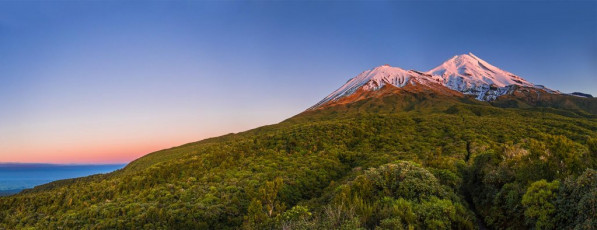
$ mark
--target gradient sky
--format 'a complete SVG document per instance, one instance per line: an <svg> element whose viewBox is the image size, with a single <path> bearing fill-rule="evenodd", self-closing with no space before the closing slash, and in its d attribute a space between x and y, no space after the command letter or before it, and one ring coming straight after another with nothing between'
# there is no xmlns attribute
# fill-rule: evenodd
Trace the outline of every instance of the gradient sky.
<svg viewBox="0 0 597 230"><path fill-rule="evenodd" d="M597 95L597 1L503 2L491 1L417 2L299 1L201 2L90 1L86 2L62 1L1 1L0 6L0 162L103 163L127 162L150 152L205 138L279 122L308 108L360 72L386 63L408 69L429 70L455 55L471 52L498 67L521 76L529 81L566 92L578 91Z"/></svg>

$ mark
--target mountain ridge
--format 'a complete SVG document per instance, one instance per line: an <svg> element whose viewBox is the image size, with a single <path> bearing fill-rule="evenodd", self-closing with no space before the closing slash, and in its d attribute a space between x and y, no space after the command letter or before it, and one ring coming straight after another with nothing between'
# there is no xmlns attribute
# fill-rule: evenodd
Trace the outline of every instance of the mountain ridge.
<svg viewBox="0 0 597 230"><path fill-rule="evenodd" d="M534 84L516 75L498 68L492 65L471 53L454 56L431 70L424 72L413 70L406 70L399 67L393 67L386 64L365 71L350 79L342 86L308 109L313 110L352 94L361 89L368 91L373 91L378 90L384 86L389 84L400 88L409 85L418 85L432 86L439 89L442 86L465 95L473 95L477 100L484 101L493 101L503 95L511 93L514 85L529 88L535 88L540 89L544 92L552 94L560 94L560 92L555 90L550 89L538 84Z"/></svg>

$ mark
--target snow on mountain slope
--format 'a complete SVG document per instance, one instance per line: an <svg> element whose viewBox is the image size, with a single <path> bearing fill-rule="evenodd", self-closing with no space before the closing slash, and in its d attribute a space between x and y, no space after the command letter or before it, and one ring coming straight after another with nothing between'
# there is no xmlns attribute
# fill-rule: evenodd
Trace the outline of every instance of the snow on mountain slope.
<svg viewBox="0 0 597 230"><path fill-rule="evenodd" d="M441 79L430 76L423 73L411 70L405 70L398 67L392 67L388 65L382 65L370 70L365 71L350 80L341 87L332 93L311 108L315 108L330 101L334 101L338 99L352 94L360 88L371 91L379 89L385 85L390 84L398 87L402 87L409 83L414 84L420 83L421 84L428 84L432 82L436 83L440 83Z"/></svg>
<svg viewBox="0 0 597 230"><path fill-rule="evenodd" d="M361 89L368 91L372 91L377 90L388 84L398 87L403 87L408 84L415 85L420 84L432 87L445 87L469 95L474 95L478 100L491 101L502 95L512 93L513 86L520 86L541 89L549 93L558 94L559 92L529 82L524 79L509 72L500 69L490 64L471 53L455 56L427 72L421 72L413 70L405 70L400 68L387 65L380 66L370 70L365 71L351 79L338 89L310 108L313 109L347 96L352 94Z"/></svg>
<svg viewBox="0 0 597 230"><path fill-rule="evenodd" d="M509 72L500 69L469 53L455 56L438 66L427 72L429 74L443 79L443 84L447 87L461 92L467 94L476 95L478 100L493 100L498 96L502 95L507 92L506 86L511 85L517 85L529 87L535 87L533 84Z"/></svg>

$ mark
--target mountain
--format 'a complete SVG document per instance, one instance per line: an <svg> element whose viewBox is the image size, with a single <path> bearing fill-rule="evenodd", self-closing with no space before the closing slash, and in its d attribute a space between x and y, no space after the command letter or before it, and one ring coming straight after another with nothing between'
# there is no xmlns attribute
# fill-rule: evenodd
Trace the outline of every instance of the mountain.
<svg viewBox="0 0 597 230"><path fill-rule="evenodd" d="M387 85L392 85L397 87L416 86L417 84L429 86L439 84L439 79L435 79L423 73L412 70L406 70L396 67L392 67L388 65L382 65L371 70L365 71L350 80L345 84L322 100L311 108L314 109L327 103L336 101L343 97L347 97L356 92L360 89L364 91L375 91Z"/></svg>
<svg viewBox="0 0 597 230"><path fill-rule="evenodd" d="M580 113L597 114L597 104L595 99L589 95L576 93L565 94L538 84L532 83L516 75L498 68L490 64L471 53L455 56L436 67L426 72L422 72L414 70L405 70L398 67L392 67L388 65L383 65L363 72L351 79L342 86L311 107L307 111L315 110L334 106L351 104L369 97L392 97L390 91L403 95L402 99L396 100L397 106L404 108L409 100L405 100L404 93L410 93L411 97L421 97L425 95L440 104L439 97L443 100L457 100L461 102L477 104L489 104L497 107L520 108L545 107L563 109ZM474 98L478 103L469 100ZM415 106L412 102L410 107ZM387 87L393 89L383 89Z"/></svg>
<svg viewBox="0 0 597 230"><path fill-rule="evenodd" d="M414 70L406 70L396 67L392 67L388 65L383 65L364 72L351 79L341 87L310 108L314 109L348 96L360 90L367 91L374 91L380 89L386 85L390 85L401 88L407 86L431 87L438 91L445 92L444 87L454 90L466 95L474 95L476 99L483 101L494 101L500 96L508 94L513 94L519 88L535 90L551 94L559 94L559 92L546 88L541 85L536 85L518 76L506 71L500 69L490 64L471 53L455 56L436 67L426 72L422 72Z"/></svg>
<svg viewBox="0 0 597 230"><path fill-rule="evenodd" d="M508 90L507 86L516 85L526 87L533 87L535 85L509 72L500 69L479 58L471 53L467 54L457 55L426 73L430 75L442 79L442 84L449 88L466 94L475 95L478 100L494 100L499 96L506 94Z"/></svg>
<svg viewBox="0 0 597 230"><path fill-rule="evenodd" d="M582 97L588 98L592 98L594 97L590 94L588 94L580 92L574 92L570 94L572 95Z"/></svg>
<svg viewBox="0 0 597 230"><path fill-rule="evenodd" d="M470 55L451 59L436 69L444 72L438 75L386 66L363 72L313 107L282 122L238 133L211 138L147 154L115 172L52 182L0 199L0 229L532 229L593 229L597 222L597 114L589 112L597 105L597 99L562 94L506 74ZM498 89L507 88L506 93L489 100L487 96L469 95L484 85L491 84L485 95L495 95ZM460 79L468 84L450 84L451 79ZM506 85L515 80L523 83Z"/></svg>

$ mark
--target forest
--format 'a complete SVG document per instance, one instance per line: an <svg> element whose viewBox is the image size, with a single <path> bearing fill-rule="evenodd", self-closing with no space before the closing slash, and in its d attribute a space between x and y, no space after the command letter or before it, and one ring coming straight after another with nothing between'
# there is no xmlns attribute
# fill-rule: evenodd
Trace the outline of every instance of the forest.
<svg viewBox="0 0 597 230"><path fill-rule="evenodd" d="M0 229L477 229L481 227L492 229L595 229L597 219L597 116L586 112L547 108L503 108L484 103L446 101L424 98L415 105L396 107L392 101L400 98L381 98L354 104L304 112L283 122L239 133L212 138L149 154L112 173L59 181L39 186L8 197L0 197Z"/></svg>

